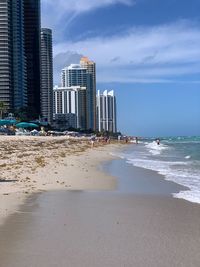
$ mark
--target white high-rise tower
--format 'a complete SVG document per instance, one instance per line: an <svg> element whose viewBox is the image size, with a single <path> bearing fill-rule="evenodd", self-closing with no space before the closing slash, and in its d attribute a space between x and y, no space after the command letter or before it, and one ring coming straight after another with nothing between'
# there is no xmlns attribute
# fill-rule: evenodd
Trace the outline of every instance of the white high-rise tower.
<svg viewBox="0 0 200 267"><path fill-rule="evenodd" d="M96 102L97 100L97 128L100 132L104 131L113 132L113 133L117 132L117 128L116 111L116 98L113 91L114 90L110 91L105 90L102 95L98 89L97 97Z"/></svg>

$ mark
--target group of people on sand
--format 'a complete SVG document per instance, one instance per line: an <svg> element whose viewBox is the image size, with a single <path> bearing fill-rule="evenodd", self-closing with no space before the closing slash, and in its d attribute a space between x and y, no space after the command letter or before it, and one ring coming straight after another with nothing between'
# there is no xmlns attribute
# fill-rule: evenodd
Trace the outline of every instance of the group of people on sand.
<svg viewBox="0 0 200 267"><path fill-rule="evenodd" d="M110 137L109 136L103 137L101 137L91 136L90 141L91 147L94 147L95 142L100 143L100 142L104 144L107 144L105 143L109 144L110 142Z"/></svg>
<svg viewBox="0 0 200 267"><path fill-rule="evenodd" d="M110 138L109 136L104 136L98 137L94 135L90 137L90 140L91 148L94 147L95 143L109 144L111 139ZM119 135L117 139L119 143L120 141L121 143L121 141L126 143L127 145L130 142L135 141L135 144L138 144L139 142L139 138L137 137L132 138L127 136L123 136Z"/></svg>

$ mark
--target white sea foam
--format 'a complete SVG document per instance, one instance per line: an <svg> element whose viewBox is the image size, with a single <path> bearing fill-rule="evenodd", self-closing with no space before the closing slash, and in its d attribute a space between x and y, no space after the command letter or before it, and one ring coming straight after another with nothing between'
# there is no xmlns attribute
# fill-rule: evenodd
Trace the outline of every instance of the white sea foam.
<svg viewBox="0 0 200 267"><path fill-rule="evenodd" d="M176 146L170 144L162 143L158 145L154 142L145 142L140 146L135 148L131 151L118 155L121 158L125 160L129 164L139 167L155 171L164 176L166 180L172 181L186 187L190 190L183 191L172 195L177 198L181 198L187 200L191 202L195 202L200 204L200 163L199 158L188 153L184 155L184 150L181 150L181 153L177 152Z"/></svg>
<svg viewBox="0 0 200 267"><path fill-rule="evenodd" d="M133 164L135 166L148 169L151 170L156 171L161 174L166 176L170 175L176 175L177 177L177 173L179 176L181 171L180 169L175 169L173 171L172 167L176 166L176 167L180 166L180 168L184 165L185 165L189 164L187 162L177 161L173 162L167 161L162 161L146 159L132 158L128 158L127 161L127 163ZM185 176L185 172L183 172L182 171L181 176Z"/></svg>
<svg viewBox="0 0 200 267"><path fill-rule="evenodd" d="M148 142L145 146L152 155L159 155L165 150L169 149L170 148L166 145L162 144L158 145L154 140L153 142L149 143Z"/></svg>
<svg viewBox="0 0 200 267"><path fill-rule="evenodd" d="M193 188L195 189L184 191L182 191L178 193L172 195L176 198L183 199L184 199L191 202L200 204L200 199L199 194L200 196L200 190L198 189L197 189Z"/></svg>
<svg viewBox="0 0 200 267"><path fill-rule="evenodd" d="M126 163L132 164L135 166L155 171L164 176L166 180L171 181L172 181L181 185L189 188L190 190L186 191L182 191L177 194L172 195L177 198L182 198L189 201L193 202L200 203L200 170L195 171L189 168L189 164L188 162L176 161L172 162L168 161L162 161L146 159L132 158L128 158Z"/></svg>

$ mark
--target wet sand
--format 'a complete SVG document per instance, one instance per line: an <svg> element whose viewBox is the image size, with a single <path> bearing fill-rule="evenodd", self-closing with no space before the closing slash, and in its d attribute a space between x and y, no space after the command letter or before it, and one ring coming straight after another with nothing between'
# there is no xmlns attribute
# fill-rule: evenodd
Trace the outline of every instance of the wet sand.
<svg viewBox="0 0 200 267"><path fill-rule="evenodd" d="M46 192L39 194L35 194L28 198L26 204L20 207L19 212L9 217L5 224L0 227L0 267L24 267L31 266L36 267L57 266L62 267L66 266L73 267L98 267L102 266L109 267L116 266L157 267L200 267L200 205L190 203L186 201L172 198L170 195L178 190L184 189L173 183L164 181L163 177L154 172L133 167L127 172L127 166L117 160L106 166L113 175L116 171L120 177L118 189L109 191L95 191L79 190ZM153 186L148 188L148 179L154 179Z"/></svg>
<svg viewBox="0 0 200 267"><path fill-rule="evenodd" d="M117 191L124 193L128 193L140 195L147 195L145 194L156 196L172 196L172 194L177 193L181 191L188 190L188 188L170 181L165 180L164 176L161 175L154 171L136 167L132 165L127 163L121 159L116 159L107 162L102 165L101 170L111 175L118 178Z"/></svg>
<svg viewBox="0 0 200 267"><path fill-rule="evenodd" d="M66 192L62 191L45 193L31 199L27 203L18 214L10 217L6 224L0 228L0 258L2 267L55 266L91 267L96 266L135 266L139 267L152 266L166 267L173 266L196 267L200 265L200 254L199 250L200 244L200 207L188 202L168 197L138 196L127 194L104 193L77 191Z"/></svg>

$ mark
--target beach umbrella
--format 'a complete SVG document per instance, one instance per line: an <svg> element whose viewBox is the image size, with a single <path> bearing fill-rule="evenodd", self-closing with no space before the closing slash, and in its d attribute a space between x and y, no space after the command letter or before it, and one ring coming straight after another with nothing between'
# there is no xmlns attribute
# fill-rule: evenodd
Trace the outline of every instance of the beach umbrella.
<svg viewBox="0 0 200 267"><path fill-rule="evenodd" d="M24 122L21 122L15 125L17 126L15 127L20 128L38 128L39 126L37 124Z"/></svg>
<svg viewBox="0 0 200 267"><path fill-rule="evenodd" d="M0 126L7 125L11 125L16 124L16 120L6 120L2 119L1 121L0 119Z"/></svg>

